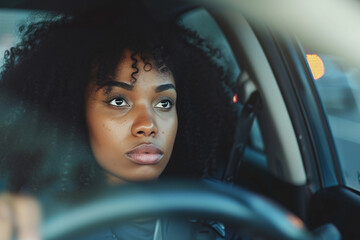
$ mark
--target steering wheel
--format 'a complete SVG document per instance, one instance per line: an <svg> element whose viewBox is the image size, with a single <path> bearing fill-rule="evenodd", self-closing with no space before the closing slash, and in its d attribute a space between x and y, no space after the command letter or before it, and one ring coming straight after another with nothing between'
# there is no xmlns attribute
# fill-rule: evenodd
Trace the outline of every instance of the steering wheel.
<svg viewBox="0 0 360 240"><path fill-rule="evenodd" d="M150 216L161 216L165 215L210 218L244 229L248 232L254 232L259 233L263 236L269 236L273 239L310 240L314 238L305 228L298 218L265 198L238 187L219 183L212 183L181 181L183 182L169 182L134 185L111 189L111 194L105 194L86 202L71 207L61 213L45 218L42 230L44 240L64 239L68 236L81 230L110 221L123 221Z"/></svg>

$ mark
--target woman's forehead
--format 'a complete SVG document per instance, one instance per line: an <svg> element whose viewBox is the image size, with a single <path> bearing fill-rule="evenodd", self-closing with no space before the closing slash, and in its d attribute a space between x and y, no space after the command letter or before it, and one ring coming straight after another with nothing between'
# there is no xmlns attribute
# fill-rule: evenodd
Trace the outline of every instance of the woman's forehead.
<svg viewBox="0 0 360 240"><path fill-rule="evenodd" d="M115 76L114 81L124 82L135 86L137 82L147 82L151 81L155 84L171 83L175 85L175 82L172 74L170 70L164 65L159 69L156 64L153 58L147 59L145 63L139 52L139 54L135 54L130 49L125 49L123 55L120 59L119 63L115 70ZM163 70L166 68L166 71Z"/></svg>

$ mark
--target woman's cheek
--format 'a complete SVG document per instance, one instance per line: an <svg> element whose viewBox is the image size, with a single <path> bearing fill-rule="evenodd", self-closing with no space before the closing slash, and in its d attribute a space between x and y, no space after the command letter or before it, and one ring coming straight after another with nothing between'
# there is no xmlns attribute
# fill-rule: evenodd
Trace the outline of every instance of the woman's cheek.
<svg viewBox="0 0 360 240"><path fill-rule="evenodd" d="M126 146L127 139L126 138L126 132L131 132L126 130L126 125L127 121L119 119L101 119L93 125L92 133L90 137L91 139L93 151L96 157L97 157L97 161L104 161L108 160L111 161L112 159L121 158L123 154L125 154L123 147Z"/></svg>
<svg viewBox="0 0 360 240"><path fill-rule="evenodd" d="M176 109L172 109L174 110L174 113L171 119L167 121L166 121L168 125L166 129L166 132L163 131L164 137L167 144L167 152L169 152L169 157L171 155L177 132L178 126L178 120L177 116Z"/></svg>

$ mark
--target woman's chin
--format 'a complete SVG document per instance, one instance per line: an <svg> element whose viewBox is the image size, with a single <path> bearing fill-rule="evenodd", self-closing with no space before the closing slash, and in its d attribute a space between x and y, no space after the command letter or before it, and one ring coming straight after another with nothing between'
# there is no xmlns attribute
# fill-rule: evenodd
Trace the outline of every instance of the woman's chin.
<svg viewBox="0 0 360 240"><path fill-rule="evenodd" d="M159 174L151 174L147 173L149 174L138 174L131 176L127 176L126 178L122 178L117 176L111 175L107 175L107 183L110 185L116 185L132 183L147 182L154 182L158 180L159 176Z"/></svg>

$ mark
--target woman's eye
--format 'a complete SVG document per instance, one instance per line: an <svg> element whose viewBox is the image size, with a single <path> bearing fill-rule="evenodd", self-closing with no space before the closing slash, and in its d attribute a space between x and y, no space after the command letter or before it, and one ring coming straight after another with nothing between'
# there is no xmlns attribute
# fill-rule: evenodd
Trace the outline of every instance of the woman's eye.
<svg viewBox="0 0 360 240"><path fill-rule="evenodd" d="M109 102L110 105L118 107L122 107L127 106L129 105L124 98L120 97L117 97L115 98L110 101Z"/></svg>
<svg viewBox="0 0 360 240"><path fill-rule="evenodd" d="M167 109L171 109L173 105L173 102L169 100L163 100L161 101L155 105L156 108Z"/></svg>

